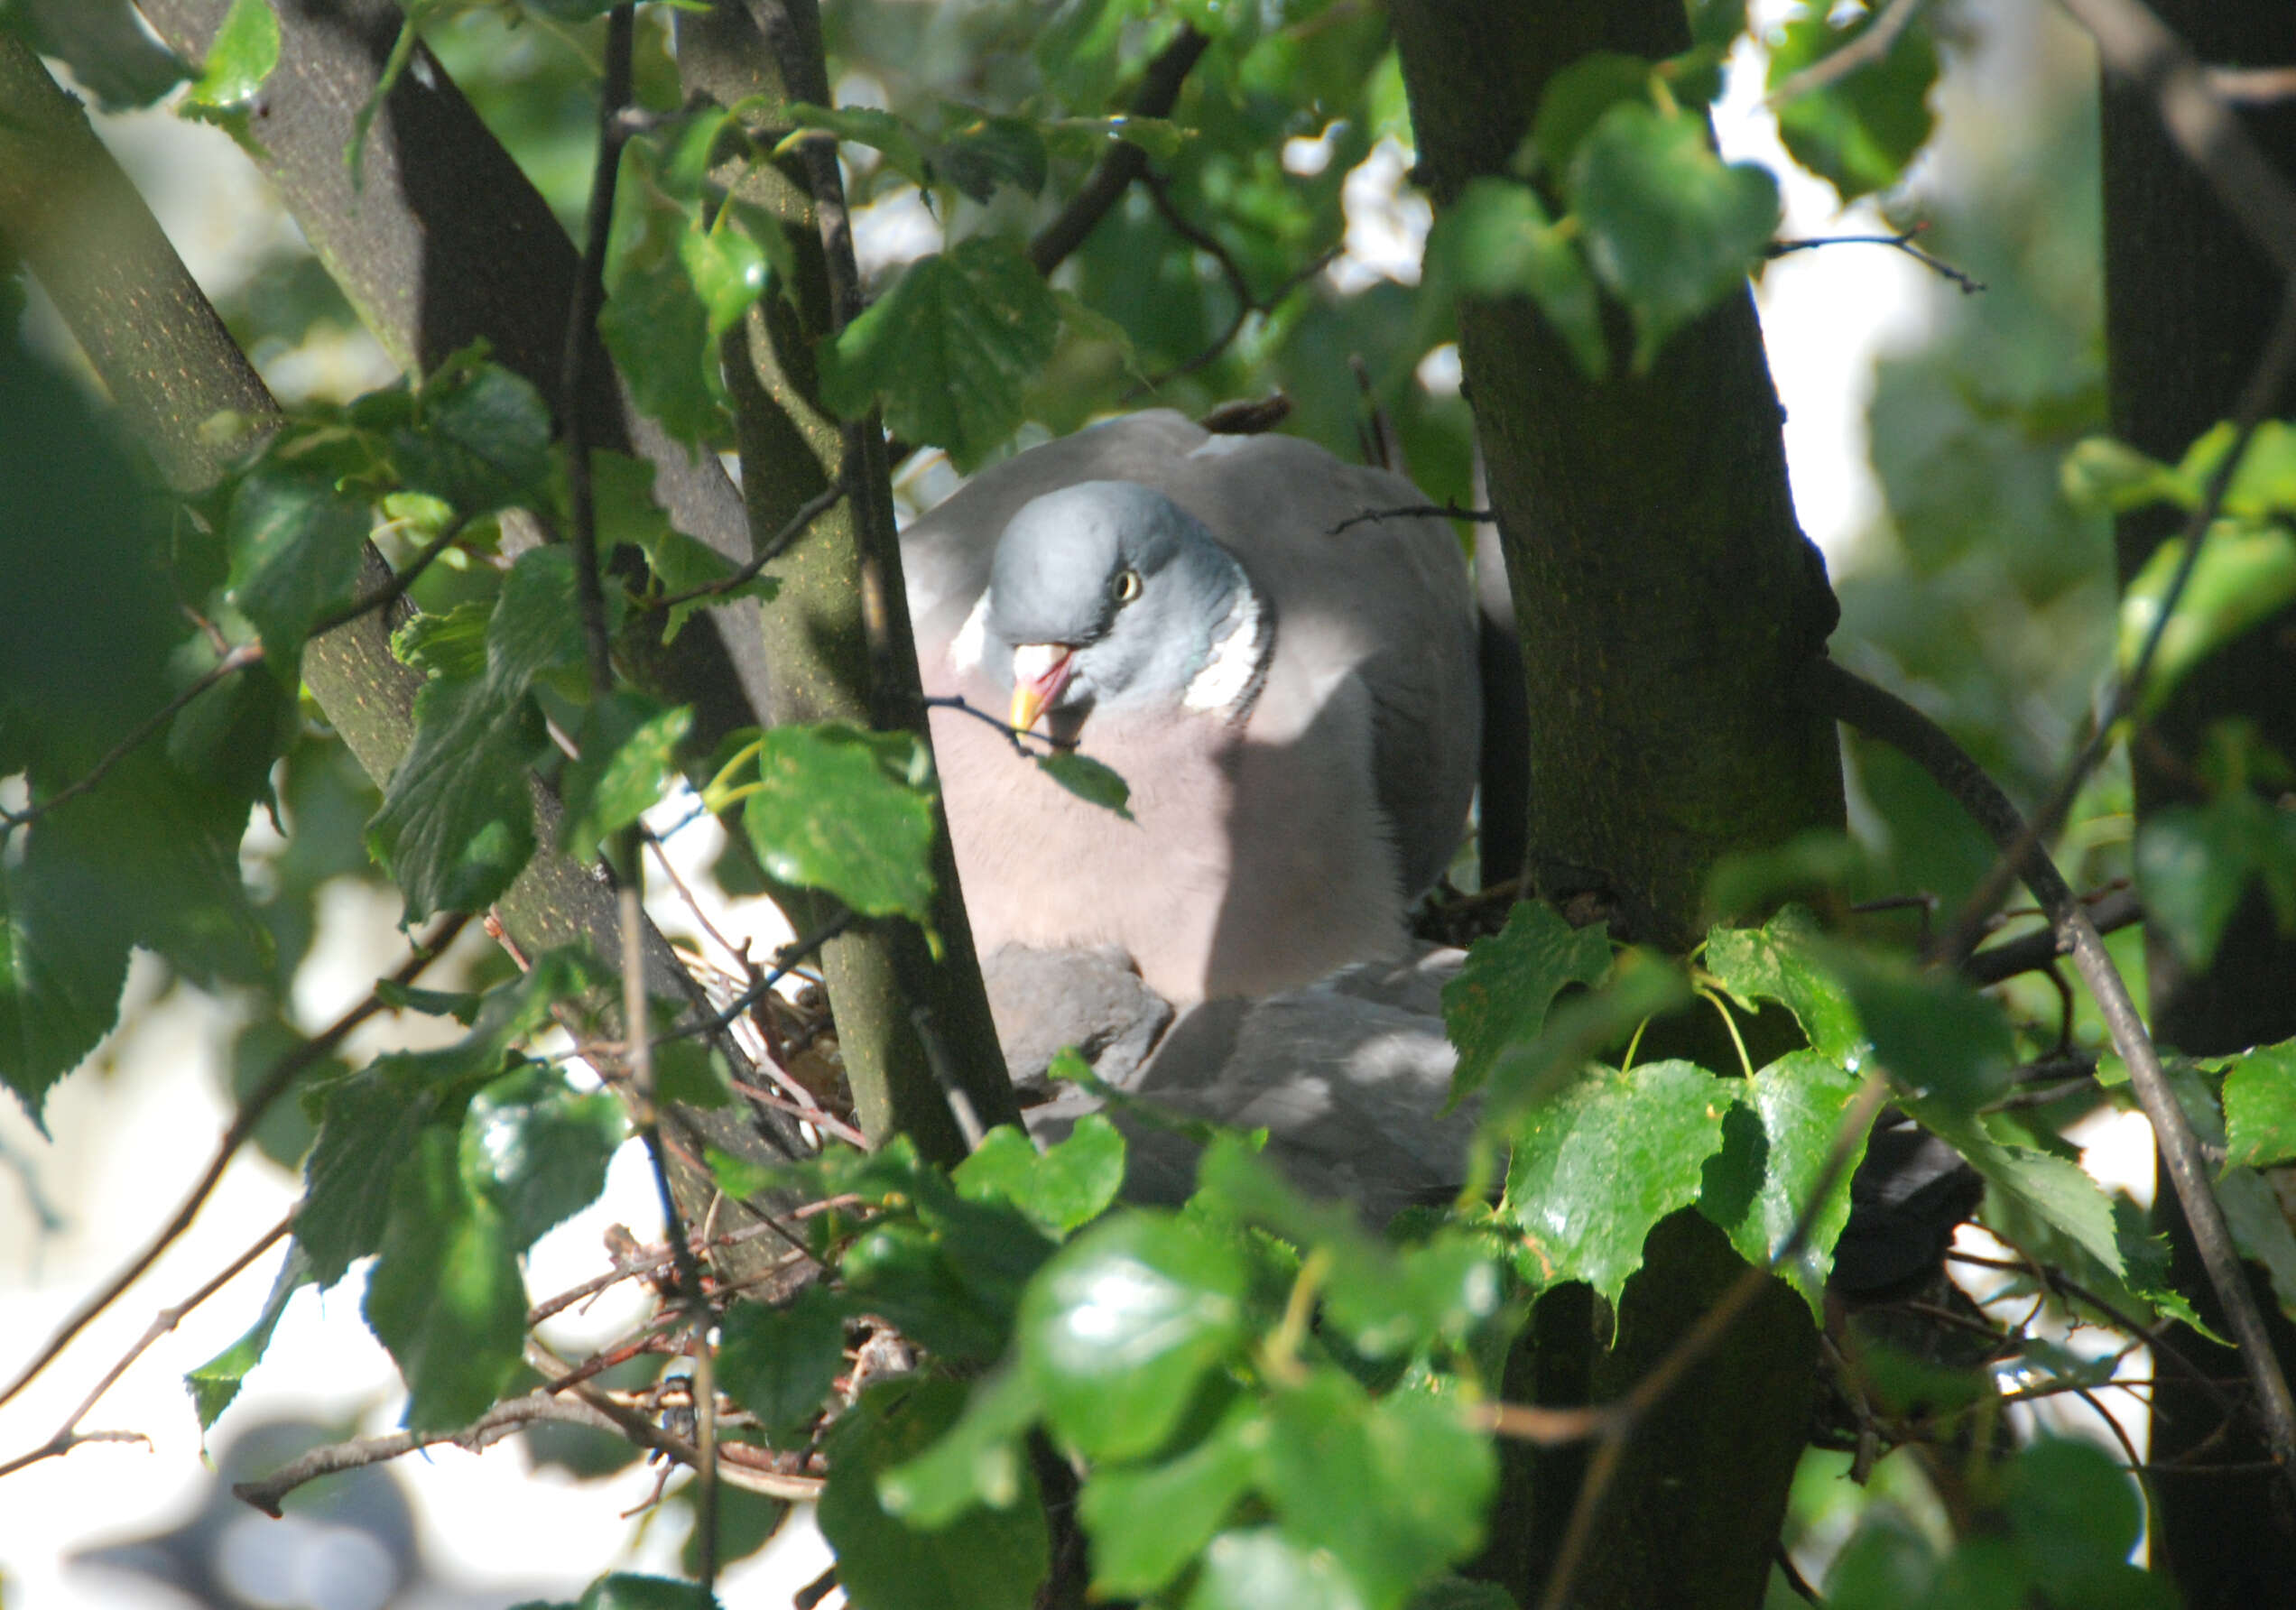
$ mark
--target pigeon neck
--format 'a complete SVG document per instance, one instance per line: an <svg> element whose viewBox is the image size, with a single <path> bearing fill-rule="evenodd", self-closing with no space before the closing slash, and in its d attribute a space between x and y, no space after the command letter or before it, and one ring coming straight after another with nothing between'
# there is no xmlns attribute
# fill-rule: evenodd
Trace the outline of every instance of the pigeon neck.
<svg viewBox="0 0 2296 1610"><path fill-rule="evenodd" d="M1228 612L1213 632L1207 661L1188 683L1181 700L1187 708L1220 714L1236 719L1247 712L1264 680L1273 649L1273 624L1264 604L1238 565Z"/></svg>

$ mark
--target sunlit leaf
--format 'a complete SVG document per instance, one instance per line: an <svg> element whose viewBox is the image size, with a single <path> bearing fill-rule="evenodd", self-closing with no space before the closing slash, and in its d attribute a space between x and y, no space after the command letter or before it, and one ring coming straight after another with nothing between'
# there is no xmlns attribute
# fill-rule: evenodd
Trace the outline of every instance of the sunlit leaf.
<svg viewBox="0 0 2296 1610"><path fill-rule="evenodd" d="M1454 205L1437 219L1426 241L1426 273L1434 286L1479 297L1528 296L1536 303L1590 378L1601 379L1608 370L1608 356L1593 277L1580 248L1549 219L1535 192L1527 185L1486 177L1471 180Z"/></svg>
<svg viewBox="0 0 2296 1610"><path fill-rule="evenodd" d="M1575 930L1544 902L1518 902L1501 934L1476 941L1457 976L1444 985L1442 998L1447 1033L1460 1052L1454 1080L1454 1099L1473 1092L1485 1083L1501 1051L1535 1041L1544 1026L1550 1006L1557 995L1571 984L1591 985L1602 980L1612 966L1607 931L1599 924Z"/></svg>
<svg viewBox="0 0 2296 1610"><path fill-rule="evenodd" d="M222 1412L236 1399L245 1379L264 1355L288 1303L295 1292L312 1280L309 1260L300 1242L292 1244L255 1325L227 1349L186 1374L185 1384L191 1394L202 1432L211 1428Z"/></svg>
<svg viewBox="0 0 2296 1610"><path fill-rule="evenodd" d="M1739 1094L1741 1106L1725 1119L1725 1146L1708 1167L1699 1208L1727 1232L1739 1254L1754 1264L1765 1264L1776 1256L1812 1201L1817 1185L1838 1141L1849 1146L1827 1199L1811 1217L1808 1235L1799 1254L1778 1264L1777 1273L1804 1296L1819 1325L1824 1322L1824 1293L1834 1246L1850 1216L1849 1181L1865 1151L1866 1133L1844 1133L1844 1121L1856 1105L1864 1079L1816 1050L1791 1053L1761 1069Z"/></svg>
<svg viewBox="0 0 2296 1610"><path fill-rule="evenodd" d="M921 921L928 916L931 891L932 806L920 745L912 734L868 732L829 722L812 726L778 726L763 735L758 760L760 783L744 802L743 823L752 846L768 874L786 884L827 890L856 911L871 915L905 915Z"/></svg>
<svg viewBox="0 0 2296 1610"><path fill-rule="evenodd" d="M969 1198L1007 1201L1050 1235L1066 1235L1097 1217L1114 1202L1125 1177L1125 1149L1122 1134L1104 1117L1095 1113L1079 1120L1069 1137L1041 1152L1022 1131L1004 1124L993 1130L951 1176L959 1191Z"/></svg>
<svg viewBox="0 0 2296 1610"><path fill-rule="evenodd" d="M662 797L678 777L676 752L692 726L692 709L688 705L667 708L639 690L619 688L590 706L579 738L580 756L568 767L560 784L565 813L560 822L560 846L569 854L587 860L608 837L634 823Z"/></svg>
<svg viewBox="0 0 2296 1610"><path fill-rule="evenodd" d="M2162 634L2140 705L2148 713L2158 709L2192 669L2219 649L2278 613L2296 596L2296 536L2278 526L2255 531L2220 522L2207 536L2200 557ZM2171 538L2157 547L2123 596L2119 619L2119 663L2125 674L2133 669L2139 650L2154 628L2185 548L2181 539Z"/></svg>
<svg viewBox="0 0 2296 1610"><path fill-rule="evenodd" d="M1793 96L1776 106L1781 140L1798 162L1832 182L1844 203L1895 184L1934 126L1927 98L1940 71L1937 53L1925 19L1917 15L1899 31L1883 55L1822 86ZM1876 5L1840 22L1822 9L1791 21L1771 40L1768 84L1773 91L1796 74L1865 38L1882 8Z"/></svg>
<svg viewBox="0 0 2296 1610"><path fill-rule="evenodd" d="M2259 1169L2296 1158L2296 1039L2254 1049L2237 1059L2225 1078L2223 1099L2229 1144L2228 1161Z"/></svg>
<svg viewBox="0 0 2296 1610"><path fill-rule="evenodd" d="M1208 1542L1253 1482L1268 1430L1258 1406L1240 1397L1202 1441L1166 1461L1134 1467L1097 1466L1088 1476L1079 1498L1079 1512L1090 1540L1095 1592L1108 1597L1136 1597L1155 1592L1169 1583Z"/></svg>

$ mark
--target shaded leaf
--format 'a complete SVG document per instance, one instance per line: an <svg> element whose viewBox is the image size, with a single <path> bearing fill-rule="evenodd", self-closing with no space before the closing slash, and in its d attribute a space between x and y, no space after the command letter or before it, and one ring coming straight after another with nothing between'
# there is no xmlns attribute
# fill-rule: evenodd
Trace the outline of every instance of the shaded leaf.
<svg viewBox="0 0 2296 1610"><path fill-rule="evenodd" d="M1485 176L1470 180L1456 203L1436 220L1425 245L1425 270L1440 295L1445 288L1477 297L1529 296L1538 306L1590 378L1600 379L1607 374L1609 359L1593 276L1578 247L1548 218L1536 193L1528 186Z"/></svg>
<svg viewBox="0 0 2296 1610"><path fill-rule="evenodd" d="M676 751L691 728L693 712L690 705L666 708L649 696L634 689L617 688L590 706L579 740L580 754L563 773L560 791L566 809L560 823L560 847L578 859L590 859L606 838L634 824L663 796L678 778Z"/></svg>
<svg viewBox="0 0 2296 1610"><path fill-rule="evenodd" d="M1060 307L1034 268L1014 245L999 237L976 236L948 251L912 262L888 292L819 351L821 394L825 404L851 419L882 404L888 428L912 441L943 446L960 470L969 470L1020 424L1023 389L1055 349L1060 324Z"/></svg>
<svg viewBox="0 0 2296 1610"><path fill-rule="evenodd" d="M1653 63L1643 57L1610 51L1588 51L1554 74L1542 90L1531 134L1515 157L1514 167L1526 174L1541 169L1559 179L1568 172L1571 160L1592 128L1613 106L1628 101L1647 104L1653 79Z"/></svg>
<svg viewBox="0 0 2296 1610"><path fill-rule="evenodd" d="M1547 903L1533 901L1516 903L1502 933L1476 941L1458 976L1443 986L1442 1002L1447 1034L1460 1053L1453 1084L1454 1102L1483 1086L1502 1050L1533 1041L1541 1035L1553 998L1570 984L1595 985L1608 973L1612 958L1606 931L1599 923L1575 930Z"/></svg>
<svg viewBox="0 0 2296 1610"><path fill-rule="evenodd" d="M121 112L151 106L190 75L190 68L143 26L128 0L19 0L0 10L0 27L16 32L39 53L61 60L70 68L74 81L92 95L104 111Z"/></svg>
<svg viewBox="0 0 2296 1610"><path fill-rule="evenodd" d="M440 499L467 518L510 506L535 507L546 500L551 471L551 412L531 382L481 356L482 348L473 348L450 357L416 391L411 419L390 433L391 459L406 486Z"/></svg>
<svg viewBox="0 0 2296 1610"><path fill-rule="evenodd" d="M448 1430L468 1423L495 1402L521 1364L527 1301L511 1235L492 1204L468 1189L458 1168L455 1135L434 1126L420 1133L393 1171L385 1227L361 1310L398 1365L411 1394L402 1422L412 1430Z"/></svg>
<svg viewBox="0 0 2296 1610"><path fill-rule="evenodd" d="M1705 119L1692 115L1662 116L1639 102L1622 102L1606 111L1581 143L1570 167L1569 188L1574 211L1584 226L1588 254L1597 276L1631 310L1636 328L1635 370L1645 372L1673 331L1741 288L1774 233L1781 212L1776 182L1767 171L1750 163L1724 164L1707 143Z"/></svg>
<svg viewBox="0 0 2296 1610"><path fill-rule="evenodd" d="M2283 929L2296 928L2296 814L2282 810L2245 785L2224 791L2203 805L2170 804L2149 812L2139 825L2134 860L2147 915L2163 930L2180 956L2193 967L2206 969L2252 882L2262 882Z"/></svg>
<svg viewBox="0 0 2296 1610"><path fill-rule="evenodd" d="M717 1365L720 1386L758 1418L770 1441L780 1447L791 1432L801 1432L823 1406L834 1380L846 1369L843 1307L832 1293L817 1285L805 1288L789 1303L775 1308L754 1301L736 1304L726 1313Z"/></svg>
<svg viewBox="0 0 2296 1610"><path fill-rule="evenodd" d="M1252 1484L1268 1429L1256 1403L1239 1397L1204 1439L1171 1459L1141 1467L1097 1466L1088 1475L1079 1497L1079 1512L1090 1539L1094 1592L1107 1598L1137 1597L1161 1590L1201 1550Z"/></svg>
<svg viewBox="0 0 2296 1610"><path fill-rule="evenodd" d="M604 1189L607 1165L628 1130L620 1102L605 1090L581 1094L569 1087L560 1073L542 1064L532 1064L476 1096L464 1122L461 1143L464 1174L497 1208L513 1251L523 1253L544 1233L596 1201Z"/></svg>
<svg viewBox="0 0 2296 1610"><path fill-rule="evenodd" d="M1124 778L1110 767L1079 752L1062 749L1033 756L1037 767L1062 788L1081 800L1111 811L1125 820L1134 819L1128 807L1130 790Z"/></svg>
<svg viewBox="0 0 2296 1610"><path fill-rule="evenodd" d="M626 146L605 274L607 300L597 319L600 337L629 385L636 405L691 449L728 440L730 421L723 404L716 345L709 338L709 317L682 261L681 249L689 227L684 209L662 193L653 180L651 157L641 142Z"/></svg>
<svg viewBox="0 0 2296 1610"><path fill-rule="evenodd" d="M234 495L225 532L230 560L227 597L256 628L275 671L293 665L310 624L352 599L358 576L361 552L373 523L365 497L337 491L334 477L323 468L290 464L261 467L242 480Z"/></svg>
<svg viewBox="0 0 2296 1610"><path fill-rule="evenodd" d="M938 1531L913 1527L884 1511L878 1498L878 1478L930 1447L956 1422L966 1392L957 1382L913 1376L867 1389L830 1433L830 1473L817 1512L820 1531L838 1555L840 1583L853 1604L866 1610L1027 1610L1049 1565L1049 1533L1031 1469L1019 1471L1023 1495L1005 1510L978 1508Z"/></svg>
<svg viewBox="0 0 2296 1610"><path fill-rule="evenodd" d="M1497 1478L1497 1457L1489 1439L1467 1425L1457 1403L1425 1393L1402 1389L1376 1400L1342 1372L1326 1368L1299 1388L1276 1394L1271 1404L1262 1484L1286 1535L1342 1561L1367 1607L1399 1606L1418 1581L1473 1552L1483 1540L1483 1513Z"/></svg>
<svg viewBox="0 0 2296 1610"><path fill-rule="evenodd" d="M1940 71L1937 52L1925 20L1918 15L1901 29L1882 56L1818 88L1799 94L1776 106L1781 139L1798 163L1832 182L1844 203L1894 185L1929 137L1934 123L1926 100ZM1771 41L1768 84L1773 91L1795 74L1866 36L1880 10L1877 5L1839 23L1824 10L1790 21Z"/></svg>
<svg viewBox="0 0 2296 1610"><path fill-rule="evenodd" d="M1007 1369L977 1383L970 1393L964 1411L949 1432L922 1454L886 1472L878 1481L879 1498L886 1513L927 1530L941 1528L978 1505L998 1510L1009 1509L1029 1490L1023 1477L1028 1463L1019 1440L1035 1419L1040 1405L1033 1381L1023 1372Z"/></svg>

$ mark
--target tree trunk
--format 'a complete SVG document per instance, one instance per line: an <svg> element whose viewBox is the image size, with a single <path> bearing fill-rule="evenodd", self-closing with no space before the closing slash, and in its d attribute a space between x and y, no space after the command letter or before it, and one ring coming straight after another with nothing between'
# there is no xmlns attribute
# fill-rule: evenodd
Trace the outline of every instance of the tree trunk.
<svg viewBox="0 0 2296 1610"><path fill-rule="evenodd" d="M2113 434L2150 454L2174 462L2201 432L2230 413L2283 294L2279 274L2167 137L2149 95L2108 79L2101 96L2109 407ZM2194 1055L2217 1054L2296 1035L2296 937L2279 932L2261 887L2251 886L2208 968L2190 968L2156 932L2146 951L2153 1033L2163 1043ZM2277 1477L2256 1474L2232 1477L2165 1477L2157 1484L2161 1528L2154 1558L2172 1572L2191 1610L2278 1602L2296 1579L2296 1533ZM2284 756L2296 757L2296 609L2258 626L2198 668L2132 745L2139 823L2163 806L2200 799L2191 767L2211 723L2242 717ZM2153 11L2209 65L2283 67L2296 60L2296 10L2281 0L2150 0ZM2171 1459L2212 1435L2221 1417L2208 1398L2177 1374L2163 1373L2155 1398L2152 1458ZM2145 510L2121 518L2115 535L2118 572L2125 586L2182 518L2173 510ZM2175 1250L2175 1282L2222 1328L2174 1194L2162 1190L2154 1212ZM2296 103L2284 101L2242 114L2249 130L2279 171L2296 180ZM2296 1336L2259 1275L2253 1283L2285 1367L2296 1371ZM2237 1359L2186 1330L2176 1345L2214 1375L2237 1376ZM2263 1459L2262 1444L2239 1429L2207 1457L2212 1465ZM2288 413L2296 396L2282 396L2272 412Z"/></svg>
<svg viewBox="0 0 2296 1610"><path fill-rule="evenodd" d="M1616 934L1683 950L1699 936L1703 878L1718 857L1843 824L1842 785L1834 726L1789 696L1797 669L1820 649L1837 617L1820 559L1797 529L1786 477L1779 411L1750 295L1738 294L1672 338L1650 374L1589 383L1528 301L1468 301L1459 309L1461 361L1505 547L1532 715L1526 863L1541 895L1606 914ZM1754 1605L1762 1600L1792 1472L1805 1436L1816 1342L1805 1309L1779 1286L1637 1434L1587 1552L1570 1602L1586 1606ZM1553 72L1592 49L1664 57L1690 44L1680 0L1615 0L1602 6L1524 6L1498 0L1397 0L1392 14L1419 146L1419 178L1443 208L1474 176L1504 173ZM1721 1239L1680 1218L1659 1226L1622 1305L1618 1344L1585 1371L1598 1396L1613 1395L1662 1354L1740 1264ZM1493 1540L1508 1586L1528 1603L1554 1539ZM1514 1511L1544 1532L1567 1508L1541 1492ZM1541 1326L1540 1350L1592 1346L1578 1326ZM1533 1485L1573 1482L1570 1459L1534 1460ZM1559 1359L1537 1369L1543 1381L1576 1374Z"/></svg>

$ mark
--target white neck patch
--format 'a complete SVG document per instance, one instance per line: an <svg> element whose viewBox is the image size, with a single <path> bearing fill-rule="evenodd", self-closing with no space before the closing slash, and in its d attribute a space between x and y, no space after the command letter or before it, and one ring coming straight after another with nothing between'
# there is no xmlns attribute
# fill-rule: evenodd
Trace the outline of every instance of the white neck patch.
<svg viewBox="0 0 2296 1610"><path fill-rule="evenodd" d="M981 596L952 640L947 654L952 666L959 674L968 674L979 669L985 650L986 620L989 607L989 594L985 588Z"/></svg>
<svg viewBox="0 0 2296 1610"><path fill-rule="evenodd" d="M1239 569L1237 588L1205 665L1189 682L1181 702L1189 709L1238 715L1258 690L1269 657L1272 626L1261 600Z"/></svg>

